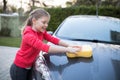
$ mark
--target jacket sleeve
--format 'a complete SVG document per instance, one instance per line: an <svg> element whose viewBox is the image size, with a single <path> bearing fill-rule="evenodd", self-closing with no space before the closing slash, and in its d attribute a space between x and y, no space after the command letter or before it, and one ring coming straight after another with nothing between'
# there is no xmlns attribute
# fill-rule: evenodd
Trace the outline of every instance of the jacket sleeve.
<svg viewBox="0 0 120 80"><path fill-rule="evenodd" d="M53 43L54 44L58 45L60 40L57 38L51 35L46 32L44 34L44 39L48 41Z"/></svg>
<svg viewBox="0 0 120 80"><path fill-rule="evenodd" d="M39 50L41 50L45 52L48 52L50 46L46 44L45 44L35 36L32 34L26 33L23 37L23 41L29 45Z"/></svg>

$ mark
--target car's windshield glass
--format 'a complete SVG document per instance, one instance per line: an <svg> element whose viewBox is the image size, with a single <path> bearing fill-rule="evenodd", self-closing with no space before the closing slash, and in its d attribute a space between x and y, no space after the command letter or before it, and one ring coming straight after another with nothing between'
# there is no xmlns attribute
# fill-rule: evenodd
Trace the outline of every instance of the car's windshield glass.
<svg viewBox="0 0 120 80"><path fill-rule="evenodd" d="M102 19L94 18L81 18L75 17L77 18L69 18L66 20L64 22L59 29L56 35L60 37L68 38L73 39L80 39L95 40L106 41L111 42L115 42L120 43L120 20L116 20L109 18L111 19L107 18L100 18Z"/></svg>

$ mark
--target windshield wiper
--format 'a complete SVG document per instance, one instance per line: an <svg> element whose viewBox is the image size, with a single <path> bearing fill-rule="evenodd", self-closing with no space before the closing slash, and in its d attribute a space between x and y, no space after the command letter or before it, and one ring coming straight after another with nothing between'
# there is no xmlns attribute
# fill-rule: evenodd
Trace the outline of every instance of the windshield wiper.
<svg viewBox="0 0 120 80"><path fill-rule="evenodd" d="M120 45L120 42L115 42L103 41L95 39L91 40L87 39L74 39L70 38L62 37L59 36L59 38L70 40L75 41L84 41L88 42L101 43L114 44Z"/></svg>

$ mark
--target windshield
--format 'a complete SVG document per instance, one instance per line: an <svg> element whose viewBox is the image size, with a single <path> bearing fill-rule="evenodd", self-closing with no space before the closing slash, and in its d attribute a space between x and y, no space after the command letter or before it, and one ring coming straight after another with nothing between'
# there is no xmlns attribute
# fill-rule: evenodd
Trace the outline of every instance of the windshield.
<svg viewBox="0 0 120 80"><path fill-rule="evenodd" d="M78 39L93 40L98 40L102 41L115 42L120 43L120 20L116 20L109 18L111 19L107 18L96 18L98 17L91 18L87 17L89 18L79 17L71 17L73 18L69 18L65 20L63 24L62 24L58 30L56 35L59 37L62 37L70 39Z"/></svg>

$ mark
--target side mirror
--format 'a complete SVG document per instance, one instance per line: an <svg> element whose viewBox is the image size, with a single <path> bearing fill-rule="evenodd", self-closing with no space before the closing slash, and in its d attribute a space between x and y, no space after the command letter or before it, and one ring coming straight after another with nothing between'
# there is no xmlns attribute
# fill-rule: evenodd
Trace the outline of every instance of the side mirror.
<svg viewBox="0 0 120 80"><path fill-rule="evenodd" d="M47 31L48 34L53 35L53 32L51 31Z"/></svg>

